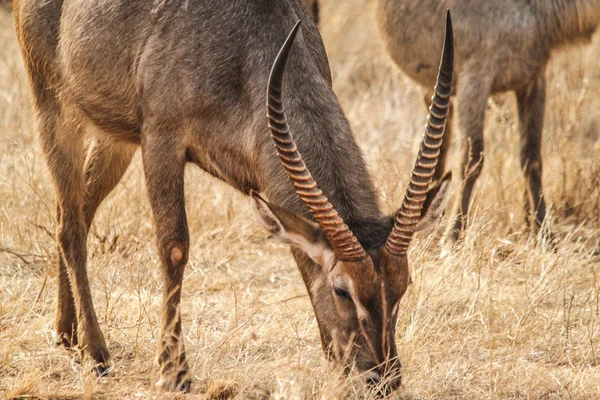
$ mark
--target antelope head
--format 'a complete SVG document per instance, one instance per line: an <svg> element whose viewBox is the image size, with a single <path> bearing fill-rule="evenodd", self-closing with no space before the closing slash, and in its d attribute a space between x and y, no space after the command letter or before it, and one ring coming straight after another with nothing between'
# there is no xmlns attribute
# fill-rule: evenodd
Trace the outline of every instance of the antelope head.
<svg viewBox="0 0 600 400"><path fill-rule="evenodd" d="M272 236L293 247L300 268L308 262L314 266L309 272L302 271L316 315L323 345L328 355L343 366L346 372L355 369L385 395L400 385L400 369L395 340L395 327L398 316L399 303L409 284L409 265L407 253L414 233L433 224L443 209L451 177L449 173L436 185L432 185L432 178L441 147L450 100L453 69L453 33L449 12L444 47L436 87L422 143L402 206L390 219L391 231L385 242L376 248L364 248L317 185L299 153L286 121L282 100L282 80L286 63L299 23L293 29L276 58L269 78L267 104L267 115L272 137L279 157L297 193L311 212L314 222L267 202L256 193L252 193L259 220ZM303 259L309 257L313 263Z"/></svg>

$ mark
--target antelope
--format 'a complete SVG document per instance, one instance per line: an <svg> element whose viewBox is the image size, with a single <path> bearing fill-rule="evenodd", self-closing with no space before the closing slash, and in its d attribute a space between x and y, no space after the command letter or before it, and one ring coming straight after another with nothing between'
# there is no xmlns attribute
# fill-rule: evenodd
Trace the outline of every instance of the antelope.
<svg viewBox="0 0 600 400"><path fill-rule="evenodd" d="M460 198L446 239L443 254L456 242L466 225L470 200L474 185L482 170L484 158L484 120L487 100L490 95L510 91L515 92L518 108L520 139L520 164L527 182L526 197L526 209L531 230L538 231L546 216L546 204L542 188L542 165L541 146L546 94L545 69L553 50L561 46L581 41L589 41L600 21L600 0L519 0L497 1L469 0L414 0L410 1L378 0L376 13L380 35L393 61L411 78L425 88L435 81L434 60L431 54L440 49L438 40L443 34L436 15L441 7L449 7L459 22L456 27L457 40L455 77L453 94L456 102L457 127L463 138L463 153L461 163L462 184ZM434 179L442 176L445 169L447 149L452 133L452 113L448 123L446 136Z"/></svg>
<svg viewBox="0 0 600 400"><path fill-rule="evenodd" d="M453 68L453 37L449 13L439 76L423 140L403 204L397 213L388 217L380 209L375 190L361 152L333 91L328 59L318 30L298 0L160 2L107 0L102 2L87 0L55 1L15 0L14 11L17 33L30 82L38 132L57 195L58 287L56 330L61 345L77 349L92 361L97 375L109 373L111 358L94 309L86 268L86 237L98 206L121 179L137 147L141 147L143 167L153 217L163 280L161 330L157 347L158 387L174 391L190 391L191 377L185 353L179 309L183 274L189 252L189 237L184 198L184 167L188 161L251 197L260 222L273 237L290 246L314 308L324 352L347 373L355 370L387 392L401 385L400 368L394 336L399 301L407 289L409 274L407 251L414 233L432 224L442 211L451 175L434 184L432 178L440 152L450 98ZM95 136L86 153L83 140L88 130ZM289 57L288 74L283 75Z"/></svg>

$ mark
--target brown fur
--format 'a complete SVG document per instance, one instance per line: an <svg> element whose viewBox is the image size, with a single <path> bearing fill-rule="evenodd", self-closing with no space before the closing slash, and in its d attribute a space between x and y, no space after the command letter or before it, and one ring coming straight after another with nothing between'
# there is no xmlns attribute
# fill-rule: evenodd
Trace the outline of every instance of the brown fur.
<svg viewBox="0 0 600 400"><path fill-rule="evenodd" d="M319 1L317 0L301 0L301 1L306 8L313 19L314 23L318 25L320 20L320 12Z"/></svg>
<svg viewBox="0 0 600 400"><path fill-rule="evenodd" d="M265 92L270 67L289 30L299 18L303 21L284 82L289 122L306 163L324 193L370 254L369 263L337 263L327 272L299 249L292 250L314 306L324 348L348 369L355 364L362 373L375 368L379 377L391 370L394 374L390 388L399 386L399 367L393 334L397 316L392 311L408 284L408 261L389 257L381 247L392 227L392 218L381 213L368 170L332 88L329 66L318 30L297 0L176 1L160 2L107 0L101 3L89 0L52 1L16 0L14 4L15 24L32 91L38 131L57 194L57 227L59 275L56 334L67 347L76 344L94 361L97 372L103 374L110 365L110 356L95 313L86 272L86 239L96 209L121 179L137 147L141 147L144 170L153 215L164 284L161 329L157 352L160 375L159 385L170 390L188 390L190 378L184 347L179 309L184 271L189 255L189 237L184 199L184 166L189 161L245 193L262 192L276 205L285 226L322 244L323 235L313 234L309 212L295 192L276 155L265 118ZM338 273L355 283L357 301L370 313L359 320L353 307L334 297L332 283L323 277ZM84 137L93 132L93 144L85 150ZM377 260L391 258L382 267Z"/></svg>
<svg viewBox="0 0 600 400"><path fill-rule="evenodd" d="M600 21L600 0L511 0L495 1L473 0L450 0L442 2L438 0L378 0L377 17L381 36L393 60L410 77L427 89L435 82L437 59L443 34L441 11L446 8L450 9L455 20L456 49L455 92L457 127L464 138L461 171L464 179L455 219L448 238L449 245L455 242L465 225L472 190L483 166L484 156L483 128L487 99L490 95L513 90L517 98L521 139L521 164L527 181L528 207L535 215L535 228L541 225L547 213L542 188L542 165L541 148L545 101L545 68L553 50L560 46L582 40L589 40ZM442 176L446 160L441 158L436 177ZM448 122L445 146L450 142L452 123Z"/></svg>

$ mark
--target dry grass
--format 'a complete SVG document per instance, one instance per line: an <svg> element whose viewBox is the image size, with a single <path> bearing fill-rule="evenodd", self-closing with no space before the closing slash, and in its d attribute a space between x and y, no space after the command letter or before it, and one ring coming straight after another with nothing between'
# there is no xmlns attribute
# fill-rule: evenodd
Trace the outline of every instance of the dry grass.
<svg viewBox="0 0 600 400"><path fill-rule="evenodd" d="M9 14L0 11L0 398L264 398L289 399L367 398L372 396L357 378L342 379L323 359L313 312L296 268L286 247L269 243L253 217L248 199L193 167L187 171L187 196L192 248L184 286L183 315L188 353L196 383L190 396L155 393L151 384L156 377L153 366L161 287L150 217L139 157L135 161L118 188L101 207L89 239L89 272L99 318L117 367L112 377L98 380L65 351L52 345L56 281L47 267L55 250L52 187L34 134L25 78ZM393 398L411 399L494 398L517 399L600 399L600 143L598 139L600 72L597 61L600 44L598 34L591 46L557 54L549 70L549 100L544 141L544 182L558 239L555 253L529 238L523 222L524 182L518 166L518 134L513 97L508 94L489 101L486 130L486 165L474 196L473 221L460 252L440 262L437 235L419 237L411 251L414 283L401 304L397 338L404 369L404 386ZM418 89L394 68L379 44L370 9L360 0L328 1L323 10L323 35L331 60L336 89L363 148L387 209L398 206L421 132L425 112Z"/></svg>

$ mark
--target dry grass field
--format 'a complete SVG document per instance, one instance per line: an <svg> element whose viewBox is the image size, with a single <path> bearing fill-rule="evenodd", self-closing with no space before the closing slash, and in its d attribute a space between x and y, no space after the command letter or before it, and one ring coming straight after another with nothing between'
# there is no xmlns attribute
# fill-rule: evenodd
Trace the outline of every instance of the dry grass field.
<svg viewBox="0 0 600 400"><path fill-rule="evenodd" d="M324 359L309 298L287 247L269 242L252 213L250 200L194 167L187 169L186 192L192 247L185 278L182 308L186 346L195 381L191 395L158 393L152 385L156 378L153 362L158 325L161 284L151 219L139 154L120 184L99 210L90 235L88 269L99 319L115 362L113 375L99 380L71 354L53 344L56 279L50 265L56 246L54 237L54 195L33 127L28 89L10 14L0 9L0 398L39 399L97 398L102 399L188 398L193 399L361 399L374 397L359 377L342 378ZM439 241L445 220L436 232L417 237L410 254L413 284L402 301L397 333L399 354L404 366L403 386L391 399L600 399L600 86L600 34L586 47L566 49L555 55L548 71L549 87L544 142L544 182L557 244L555 251L529 235L524 223L524 180L520 171L515 103L511 94L489 100L486 124L486 164L475 193L470 225L462 247L447 259L439 260ZM322 32L331 62L336 90L370 166L384 207L390 211L400 204L417 149L426 115L419 90L392 65L379 42L370 3L366 0L328 1L322 7ZM454 146L452 159L457 161L458 146Z"/></svg>

